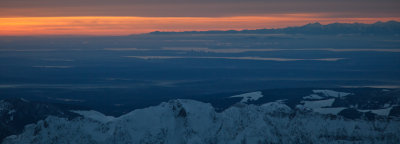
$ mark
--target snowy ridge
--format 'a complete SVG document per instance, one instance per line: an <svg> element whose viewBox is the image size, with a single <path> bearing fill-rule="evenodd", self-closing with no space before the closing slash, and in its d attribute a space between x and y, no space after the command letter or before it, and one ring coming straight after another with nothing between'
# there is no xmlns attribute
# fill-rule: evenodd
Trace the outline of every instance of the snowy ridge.
<svg viewBox="0 0 400 144"><path fill-rule="evenodd" d="M316 100L327 98L342 98L349 95L353 95L352 93L340 92L335 91L331 90L313 90L313 94L312 94L308 96L303 97L303 99Z"/></svg>
<svg viewBox="0 0 400 144"><path fill-rule="evenodd" d="M233 98L241 98L243 99L239 102L243 103L246 103L251 101L255 101L262 97L263 97L262 93L261 91L257 91L255 92L246 93L242 94L233 96L230 97Z"/></svg>
<svg viewBox="0 0 400 144"><path fill-rule="evenodd" d="M339 92L331 90L313 90L314 93L322 94L326 97L334 97L338 98L343 97L349 95L350 95L353 93Z"/></svg>
<svg viewBox="0 0 400 144"><path fill-rule="evenodd" d="M260 106L264 111L265 112L270 114L273 113L290 113L292 111L291 108L281 102L269 102L271 103L267 103Z"/></svg>
<svg viewBox="0 0 400 144"><path fill-rule="evenodd" d="M373 113L377 115L386 116L388 116L393 107L394 106L382 109L370 110L357 110L360 112L369 112Z"/></svg>
<svg viewBox="0 0 400 144"><path fill-rule="evenodd" d="M172 101L161 103L160 105L136 110L122 116L115 118L108 117L93 111L77 112L85 116L83 117L70 120L62 118L51 116L34 124L26 126L23 134L10 136L4 140L4 144L46 143L50 144L54 143L74 143L78 144L95 143L103 144L114 143L135 143L139 144L150 143L181 144L181 143L200 144L210 144L219 143L223 144L256 143L368 143L394 143L400 141L400 121L372 121L357 120L331 119L321 115L316 115L312 113L304 114L294 112L287 106L279 102L266 103L260 106L243 104L242 107L233 106L220 113L215 112L214 108L209 104L191 100L172 100Z"/></svg>
<svg viewBox="0 0 400 144"><path fill-rule="evenodd" d="M76 113L85 117L86 118L99 121L102 122L107 122L111 121L115 119L115 117L110 116L106 116L103 114L99 112L93 110L87 111L79 111L75 110L77 111L70 111Z"/></svg>

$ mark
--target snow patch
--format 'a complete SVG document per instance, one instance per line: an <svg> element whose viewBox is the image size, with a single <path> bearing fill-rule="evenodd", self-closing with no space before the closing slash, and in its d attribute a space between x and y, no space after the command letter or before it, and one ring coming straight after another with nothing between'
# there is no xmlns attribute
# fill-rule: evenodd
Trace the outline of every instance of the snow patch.
<svg viewBox="0 0 400 144"><path fill-rule="evenodd" d="M389 116L390 112L393 107L389 107L389 108L380 109L372 110L357 110L360 112L369 112L373 113L377 115L384 116Z"/></svg>
<svg viewBox="0 0 400 144"><path fill-rule="evenodd" d="M353 93L339 92L331 90L313 90L313 93L320 94L322 94L326 97L333 97L338 98L347 96L352 94Z"/></svg>
<svg viewBox="0 0 400 144"><path fill-rule="evenodd" d="M261 91L257 91L255 92L246 93L242 94L233 96L230 97L232 98L236 98L238 97L243 99L239 102L244 103L246 103L251 101L255 101L262 97L263 97L262 93Z"/></svg>
<svg viewBox="0 0 400 144"><path fill-rule="evenodd" d="M331 90L312 90L313 92L313 94L306 96L303 97L303 99L310 100L319 100L327 98L342 98L349 95L352 95L352 93L340 92L335 91Z"/></svg>

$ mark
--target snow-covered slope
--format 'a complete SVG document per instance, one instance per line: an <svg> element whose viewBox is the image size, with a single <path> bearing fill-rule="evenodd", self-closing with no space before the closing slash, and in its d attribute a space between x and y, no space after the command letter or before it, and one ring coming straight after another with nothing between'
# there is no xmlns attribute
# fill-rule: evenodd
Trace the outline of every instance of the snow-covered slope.
<svg viewBox="0 0 400 144"><path fill-rule="evenodd" d="M362 109L358 108L358 104L351 103L351 101L346 101L347 98L355 95L352 93L335 91L333 90L312 90L313 93L307 96L302 97L302 99L299 104L296 105L296 108L303 111L312 111L320 114L324 114L337 115L344 110L349 109L353 109L360 113L369 113L384 117L390 117L390 113L393 108L398 106L396 98L387 98L381 97L377 99L388 99L387 103L381 104L377 101L369 102L367 104L371 103L375 104L374 109ZM336 104L339 106L332 106L337 100L341 101L341 104ZM386 90L383 92L387 92L390 90Z"/></svg>
<svg viewBox="0 0 400 144"><path fill-rule="evenodd" d="M279 102L275 102L264 104L259 106L240 103L231 107L220 113L215 112L214 108L209 104L191 100L172 100L172 101L161 103L160 105L136 110L122 116L115 118L105 116L93 111L78 111L83 117L70 120L62 118L51 116L35 124L27 125L23 134L10 136L5 139L3 143L9 144L44 143L48 144L69 143L83 144L92 143L108 144L115 143L132 143L136 144L147 143L155 144L159 143L174 144L188 143L193 144L210 144L214 143L231 144L247 143L251 144L264 143L350 143L354 142L359 143L395 143L400 141L400 125L399 121L390 120L382 121L378 120L374 121L334 119L313 113L306 113L304 114L292 111L288 106Z"/></svg>
<svg viewBox="0 0 400 144"><path fill-rule="evenodd" d="M370 110L359 110L357 111L364 112L370 112L378 115L385 116L389 116L391 109L392 111L393 106L391 107L382 109Z"/></svg>
<svg viewBox="0 0 400 144"><path fill-rule="evenodd" d="M106 116L103 114L99 112L92 110L88 111L76 110L74 110L70 112L73 112L85 117L86 118L102 122L106 122L111 121L115 119L115 117L111 116Z"/></svg>

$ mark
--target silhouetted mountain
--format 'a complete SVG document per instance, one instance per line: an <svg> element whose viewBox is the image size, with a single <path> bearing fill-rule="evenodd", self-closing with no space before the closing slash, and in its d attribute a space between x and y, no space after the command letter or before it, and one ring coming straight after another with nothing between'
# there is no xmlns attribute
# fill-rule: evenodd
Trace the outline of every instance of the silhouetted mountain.
<svg viewBox="0 0 400 144"><path fill-rule="evenodd" d="M324 25L318 23L313 23L307 24L303 26L282 28L276 29L268 29L246 30L238 31L234 30L222 31L198 31L176 32L162 32L156 31L149 34L276 34L280 33L289 34L325 34L330 35L347 34L370 35L400 35L400 22L394 21L388 21L386 22L377 22L372 24L356 23L335 23Z"/></svg>

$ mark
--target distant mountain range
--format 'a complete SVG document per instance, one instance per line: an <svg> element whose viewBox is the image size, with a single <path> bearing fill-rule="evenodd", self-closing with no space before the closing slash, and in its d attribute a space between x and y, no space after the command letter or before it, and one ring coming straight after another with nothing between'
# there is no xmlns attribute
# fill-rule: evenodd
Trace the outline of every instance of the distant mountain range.
<svg viewBox="0 0 400 144"><path fill-rule="evenodd" d="M312 23L301 26L273 29L266 29L246 30L236 31L238 30L218 31L219 30L213 31L197 31L175 32L164 32L156 31L149 34L283 34L312 34L310 35L317 34L336 35L343 34L347 34L370 35L400 35L400 22L394 21L388 21L386 22L377 22L372 24L356 23L333 23L325 25L318 23Z"/></svg>

